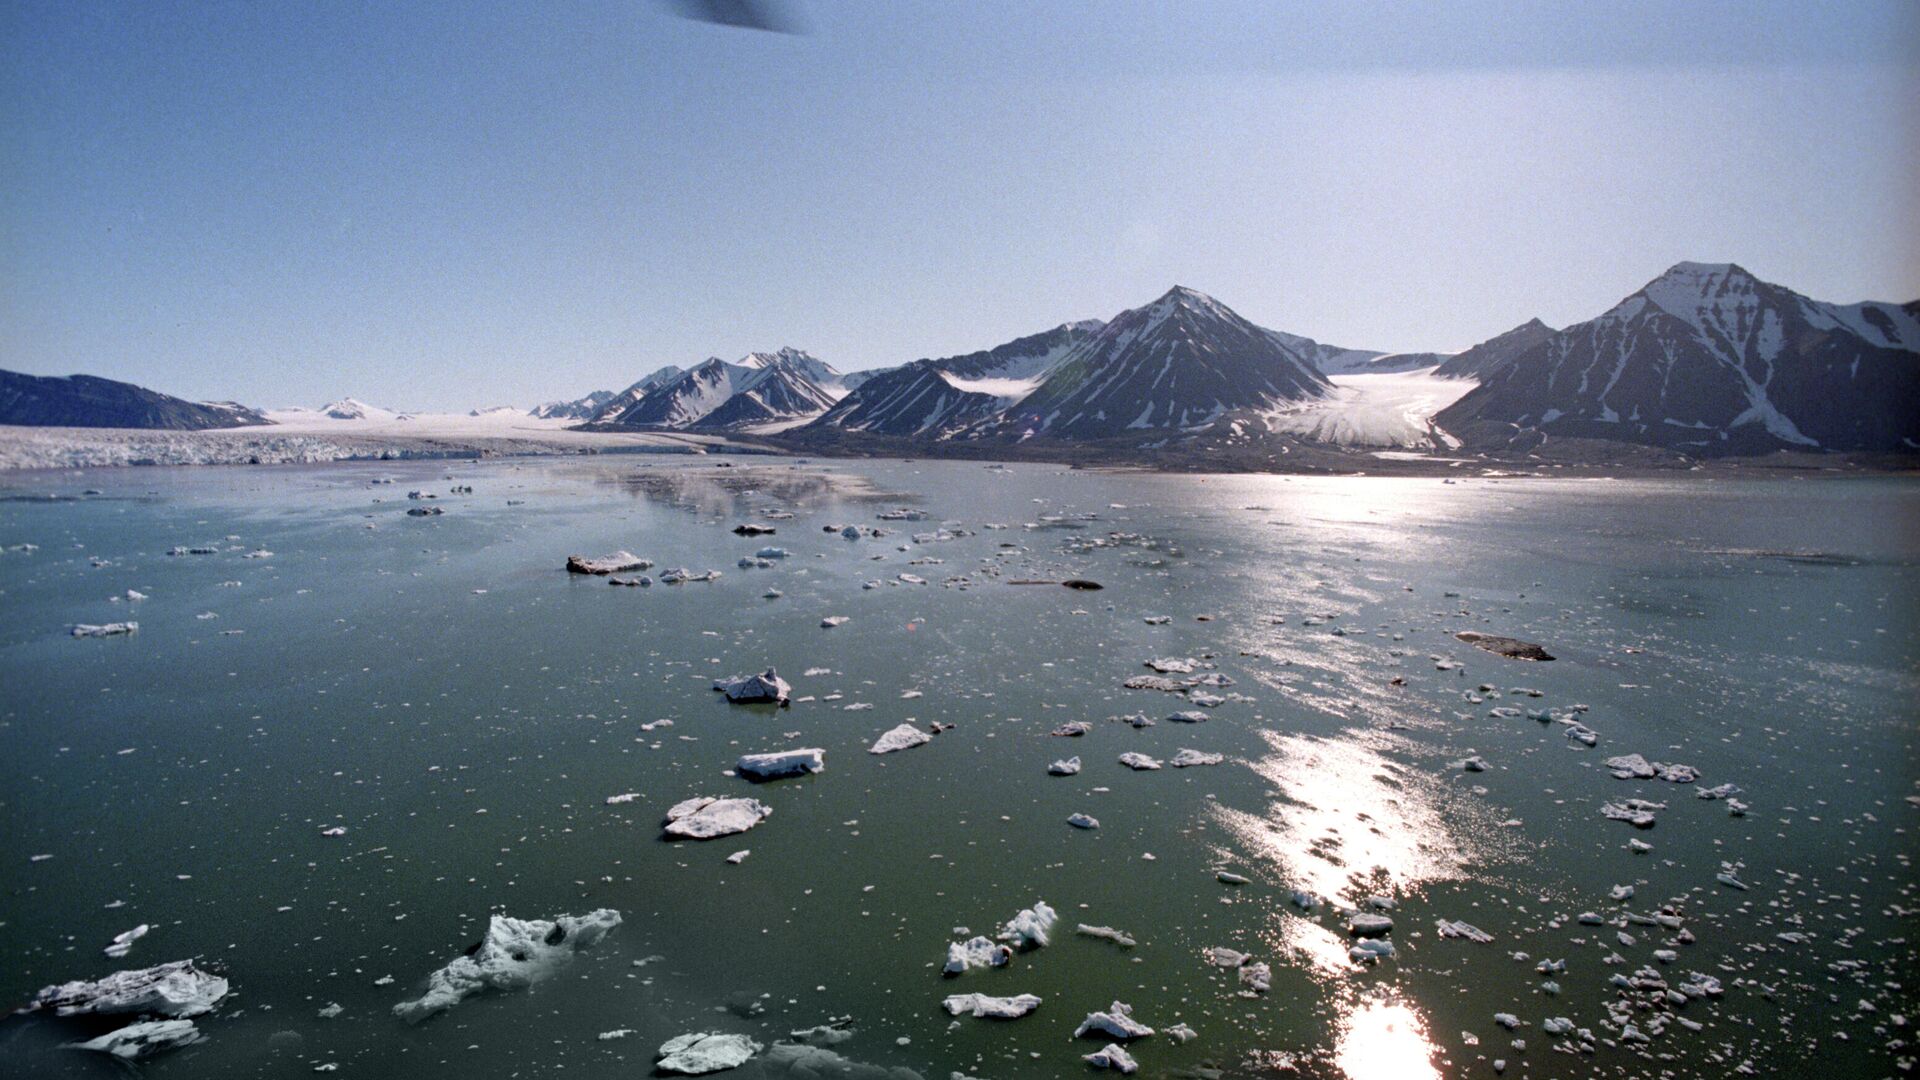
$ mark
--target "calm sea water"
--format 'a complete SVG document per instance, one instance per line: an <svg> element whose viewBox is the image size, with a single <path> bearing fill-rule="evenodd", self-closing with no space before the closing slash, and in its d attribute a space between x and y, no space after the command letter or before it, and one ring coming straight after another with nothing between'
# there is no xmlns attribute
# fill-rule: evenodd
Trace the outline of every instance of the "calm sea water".
<svg viewBox="0 0 1920 1080"><path fill-rule="evenodd" d="M1911 1057L1920 684L1920 485L1904 480L1487 481L1156 476L951 463L670 462L599 459L30 474L0 480L0 1000L19 1003L45 984L194 956L224 969L235 988L194 1045L145 1066L153 1076L493 1077L646 1076L660 1041L686 1031L737 1031L764 1041L849 1017L848 1076L1075 1076L1098 1043L1070 1037L1082 1016L1119 999L1152 1027L1189 1023L1199 1038L1136 1042L1143 1075L1488 1076L1499 1058L1510 1076L1890 1075ZM415 1027L389 1011L482 934L490 912L540 919L602 907L625 917L608 939L529 991L480 996ZM108 1077L114 1063L59 1046L104 1028L34 1015L0 1022L0 1074ZM999 969L943 980L938 969L958 928L987 933L1041 899L1062 913L1052 944ZM703 843L663 841L664 808L698 794L759 797L775 812L750 834ZM1168 722L1186 698L1121 686L1154 658L1187 658L1232 680L1200 725ZM562 572L565 555L626 549L668 566L723 570L720 581L636 589ZM1397 957L1354 965L1340 906L1391 897ZM741 752L823 746L824 774L758 786L724 774ZM727 706L710 680L775 665L795 686L790 710ZM1718 977L1725 995L1677 1006L1611 982L1645 968ZM947 1016L944 995L1040 994L1039 1011L1010 1023ZM1601 762L1630 752L1699 769L1696 785L1613 779ZM1510 661L1454 640L1467 628L1544 643L1554 663ZM1218 945L1271 964L1272 990L1256 995L1206 957ZM1116 762L1128 750L1167 760L1184 747L1226 755L1220 766L1135 772ZM928 745L881 758L864 750L886 728L953 724ZM1632 796L1666 803L1651 831L1602 818L1601 804ZM1576 707L1598 746L1567 739L1565 724L1491 712ZM1541 1029L1563 1015L1601 1040L1590 1057ZM131 619L137 636L75 640L70 625ZM1621 1001L1654 1039L1624 1044L1607 1006ZM771 543L791 552L772 569L738 569L735 560ZM443 516L408 518L407 489L436 491ZM116 932L152 924L124 961L101 955ZM1082 921L1132 934L1134 949L1073 933ZM1492 942L1441 938L1440 919L1474 923ZM1736 783L1746 817L1696 790ZM851 542L822 528L849 522L893 531ZM1312 916L1288 904L1296 888L1332 898ZM1631 921L1667 907L1689 935ZM1100 580L1098 593L1011 581ZM764 540L730 534L749 519L778 527ZM1072 753L1086 764L1073 778L1044 771ZM893 507L923 508L926 521L879 521ZM1077 740L1047 735L1073 719L1094 725ZM1550 996L1539 960L1567 962Z"/></svg>

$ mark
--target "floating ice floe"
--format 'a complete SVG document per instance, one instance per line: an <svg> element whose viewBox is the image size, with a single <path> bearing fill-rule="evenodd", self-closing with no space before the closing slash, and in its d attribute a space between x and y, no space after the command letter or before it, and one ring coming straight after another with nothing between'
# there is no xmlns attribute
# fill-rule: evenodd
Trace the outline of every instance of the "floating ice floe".
<svg viewBox="0 0 1920 1080"><path fill-rule="evenodd" d="M716 581L722 576L720 571L710 569L703 572L695 572L683 567L662 570L659 579L662 584L675 585L692 582L709 582Z"/></svg>
<svg viewBox="0 0 1920 1080"><path fill-rule="evenodd" d="M845 616L829 616L823 618L820 624L822 628L834 628L843 625L849 621L849 618Z"/></svg>
<svg viewBox="0 0 1920 1080"><path fill-rule="evenodd" d="M983 936L976 936L966 941L950 943L943 974L958 975L974 968L988 968L1005 966L1011 961L1012 949Z"/></svg>
<svg viewBox="0 0 1920 1080"><path fill-rule="evenodd" d="M427 989L420 997L394 1005L393 1015L414 1024L450 1008L466 998L488 989L507 991L523 989L558 970L580 950L593 946L622 921L618 911L602 908L580 916L561 915L554 920L522 920L500 915L492 916L485 938L468 954L459 957L428 977Z"/></svg>
<svg viewBox="0 0 1920 1080"><path fill-rule="evenodd" d="M1630 754L1610 758L1604 763L1616 779L1651 779L1655 774L1654 766L1641 754Z"/></svg>
<svg viewBox="0 0 1920 1080"><path fill-rule="evenodd" d="M1207 753L1191 749L1181 749L1168 763L1176 768L1181 768L1218 765L1224 761L1224 755L1215 753Z"/></svg>
<svg viewBox="0 0 1920 1080"><path fill-rule="evenodd" d="M1145 661L1145 665L1159 674L1190 674L1194 672L1197 662L1191 658L1181 658L1169 657L1152 659Z"/></svg>
<svg viewBox="0 0 1920 1080"><path fill-rule="evenodd" d="M1392 942L1383 938L1367 938L1355 942L1349 950L1350 959L1358 963L1373 963L1392 957L1396 954L1396 948Z"/></svg>
<svg viewBox="0 0 1920 1080"><path fill-rule="evenodd" d="M787 559L791 553L786 549L780 547L770 546L761 548L755 553L755 557L759 559L772 560Z"/></svg>
<svg viewBox="0 0 1920 1080"><path fill-rule="evenodd" d="M1137 771L1159 770L1162 766L1159 761L1147 755L1136 752L1129 752L1119 755L1119 763Z"/></svg>
<svg viewBox="0 0 1920 1080"><path fill-rule="evenodd" d="M911 724L903 723L882 734L869 749L870 754L885 754L907 749L932 741L932 736Z"/></svg>
<svg viewBox="0 0 1920 1080"><path fill-rule="evenodd" d="M1087 735L1092 729L1091 723L1086 721L1073 721L1058 726L1050 732L1050 735L1060 737L1077 737Z"/></svg>
<svg viewBox="0 0 1920 1080"><path fill-rule="evenodd" d="M566 570L571 573L591 575L605 575L619 572L650 569L654 565L651 561L622 550L611 554L595 557L568 555L566 562Z"/></svg>
<svg viewBox="0 0 1920 1080"><path fill-rule="evenodd" d="M1226 870L1218 870L1215 879L1224 884L1237 885L1251 884L1251 879L1246 876Z"/></svg>
<svg viewBox="0 0 1920 1080"><path fill-rule="evenodd" d="M1107 940L1123 948L1132 948L1138 943L1133 937L1114 928L1102 926L1094 926L1082 923L1076 927L1076 933L1085 936Z"/></svg>
<svg viewBox="0 0 1920 1080"><path fill-rule="evenodd" d="M192 1020L175 1019L134 1023L88 1041L65 1044L67 1048L100 1052L128 1061L143 1059L201 1041L203 1037Z"/></svg>
<svg viewBox="0 0 1920 1080"><path fill-rule="evenodd" d="M1057 918L1057 912L1042 900L1032 907L1021 911L1003 927L998 939L1019 950L1035 949L1049 944L1049 936Z"/></svg>
<svg viewBox="0 0 1920 1080"><path fill-rule="evenodd" d="M1202 711L1191 710L1172 713L1166 718L1169 722L1190 723L1203 723L1209 719L1209 715Z"/></svg>
<svg viewBox="0 0 1920 1080"><path fill-rule="evenodd" d="M775 527L761 525L753 523L744 523L734 527L731 531L735 534L746 537L750 537L775 534L777 530Z"/></svg>
<svg viewBox="0 0 1920 1080"><path fill-rule="evenodd" d="M802 748L785 751L743 755L737 760L735 770L742 776L762 780L821 772L824 768L824 750L817 748Z"/></svg>
<svg viewBox="0 0 1920 1080"><path fill-rule="evenodd" d="M85 637L102 637L138 633L140 623L132 621L101 624L76 624L71 627L71 635L76 638Z"/></svg>
<svg viewBox="0 0 1920 1080"><path fill-rule="evenodd" d="M27 1006L27 1010L51 1009L60 1017L84 1014L149 1014L182 1020L209 1012L230 989L227 978L199 969L191 959L166 963L143 969L120 971L95 981L75 981L42 988Z"/></svg>
<svg viewBox="0 0 1920 1080"><path fill-rule="evenodd" d="M1047 770L1050 775L1061 776L1071 776L1079 773L1083 767L1078 755L1067 759L1054 761L1049 765Z"/></svg>
<svg viewBox="0 0 1920 1080"><path fill-rule="evenodd" d="M1540 645L1514 638L1487 634L1471 631L1463 631L1455 634L1457 639L1487 651L1510 658L1531 661L1553 661L1553 657Z"/></svg>
<svg viewBox="0 0 1920 1080"><path fill-rule="evenodd" d="M725 861L729 864L737 865L745 861L751 854L750 849L744 849L728 855Z"/></svg>
<svg viewBox="0 0 1920 1080"><path fill-rule="evenodd" d="M1348 921L1348 930L1351 935L1365 937L1375 937L1389 933L1393 926L1393 920L1384 914L1370 913L1355 913Z"/></svg>
<svg viewBox="0 0 1920 1080"><path fill-rule="evenodd" d="M1602 815L1610 820L1626 821L1637 828L1652 828L1655 824L1654 811L1665 809L1667 804L1638 799L1627 799L1621 801L1604 803L1601 809Z"/></svg>
<svg viewBox="0 0 1920 1080"><path fill-rule="evenodd" d="M1466 758L1459 763L1462 770L1470 772L1485 772L1488 767L1485 759L1477 755L1473 755Z"/></svg>
<svg viewBox="0 0 1920 1080"><path fill-rule="evenodd" d="M714 681L713 689L724 694L731 703L776 703L783 707L790 706L791 686L779 677L775 668L770 667L758 675L735 676Z"/></svg>
<svg viewBox="0 0 1920 1080"><path fill-rule="evenodd" d="M772 814L771 808L751 798L726 798L696 797L676 804L667 811L664 830L668 836L702 840L745 832Z"/></svg>
<svg viewBox="0 0 1920 1080"><path fill-rule="evenodd" d="M1023 994L1011 997L993 997L977 993L947 996L942 1003L951 1016L966 1014L979 1018L1012 1019L1023 1017L1033 1012L1043 1002L1040 997L1030 994Z"/></svg>
<svg viewBox="0 0 1920 1080"><path fill-rule="evenodd" d="M1098 829L1100 825L1098 819L1081 812L1076 812L1067 819L1068 824L1079 829L1090 830Z"/></svg>
<svg viewBox="0 0 1920 1080"><path fill-rule="evenodd" d="M112 958L124 957L131 949L134 942L146 935L151 929L149 925L143 923L127 931L117 934L109 945L103 950L105 955Z"/></svg>
<svg viewBox="0 0 1920 1080"><path fill-rule="evenodd" d="M1138 1070L1138 1064L1122 1046L1116 1043L1108 1045L1093 1053L1083 1056L1084 1061L1096 1068L1117 1070L1125 1074L1132 1074Z"/></svg>
<svg viewBox="0 0 1920 1080"><path fill-rule="evenodd" d="M761 1044L742 1034L696 1033L678 1036L662 1044L658 1049L655 1069L660 1072L684 1075L700 1075L733 1069L744 1064L764 1048Z"/></svg>
<svg viewBox="0 0 1920 1080"><path fill-rule="evenodd" d="M1463 938L1478 943L1486 943L1492 941L1492 936L1476 927L1463 921L1450 921L1442 919L1437 922L1437 932L1441 938Z"/></svg>
<svg viewBox="0 0 1920 1080"><path fill-rule="evenodd" d="M1089 1035L1123 1041L1154 1035L1154 1030L1135 1020L1132 1015L1132 1007L1116 1000L1107 1010L1090 1013L1074 1032L1074 1037L1085 1037Z"/></svg>

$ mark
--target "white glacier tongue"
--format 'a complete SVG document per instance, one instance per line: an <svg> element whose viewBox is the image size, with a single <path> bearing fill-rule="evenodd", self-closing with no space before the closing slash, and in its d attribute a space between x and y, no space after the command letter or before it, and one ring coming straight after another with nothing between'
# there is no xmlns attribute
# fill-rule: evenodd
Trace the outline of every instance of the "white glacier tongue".
<svg viewBox="0 0 1920 1080"><path fill-rule="evenodd" d="M622 921L618 911L602 908L580 916L560 916L553 920L522 920L500 915L492 916L486 936L470 955L463 955L429 976L427 988L421 997L395 1005L393 1014L409 1023L418 1023L486 989L521 990L559 969L579 950L593 946Z"/></svg>

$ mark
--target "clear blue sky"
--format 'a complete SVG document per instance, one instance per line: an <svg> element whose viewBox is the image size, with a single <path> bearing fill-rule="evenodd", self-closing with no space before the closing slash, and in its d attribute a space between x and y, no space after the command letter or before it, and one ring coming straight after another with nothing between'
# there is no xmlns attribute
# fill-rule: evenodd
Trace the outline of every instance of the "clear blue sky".
<svg viewBox="0 0 1920 1080"><path fill-rule="evenodd" d="M1914 299L1920 284L1920 3L1881 3L1137 3L921 4L793 0L812 32L783 36L680 20L664 3L112 2L0 0L0 367L50 374L93 372L180 394L276 407L352 395L406 409L522 404L624 385L653 367L792 343L849 370L980 348L1059 323L1143 304L1176 282L1209 292L1258 323L1354 347L1454 350L1536 315L1558 325L1591 317L1677 260L1731 261L1823 300Z"/></svg>

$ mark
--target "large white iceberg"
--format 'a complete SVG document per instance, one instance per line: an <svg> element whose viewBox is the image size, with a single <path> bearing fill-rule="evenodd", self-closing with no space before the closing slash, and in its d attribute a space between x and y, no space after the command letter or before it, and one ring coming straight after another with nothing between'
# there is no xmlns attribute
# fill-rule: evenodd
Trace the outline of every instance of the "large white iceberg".
<svg viewBox="0 0 1920 1080"><path fill-rule="evenodd" d="M487 934L472 953L457 958L428 977L427 989L420 997L394 1006L393 1014L410 1023L418 1023L486 989L521 990L562 967L577 951L594 945L622 921L618 911L602 908L580 916L560 916L553 920L522 920L500 915L491 917Z"/></svg>
<svg viewBox="0 0 1920 1080"><path fill-rule="evenodd" d="M51 1008L57 1015L143 1013L172 1018L187 1018L210 1012L230 988L227 978L201 970L190 960L162 964L149 968L117 972L96 981L74 981L41 989L27 1008L34 1009Z"/></svg>
<svg viewBox="0 0 1920 1080"><path fill-rule="evenodd" d="M703 840L747 831L771 814L771 808L754 799L697 797L677 803L667 811L664 830L669 836Z"/></svg>

